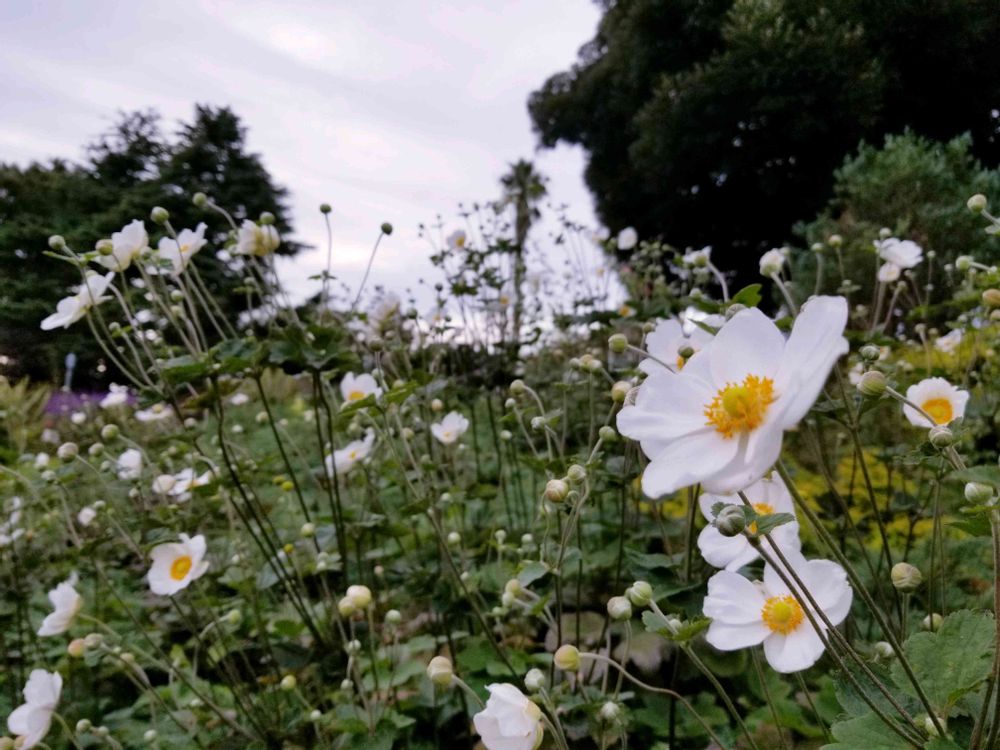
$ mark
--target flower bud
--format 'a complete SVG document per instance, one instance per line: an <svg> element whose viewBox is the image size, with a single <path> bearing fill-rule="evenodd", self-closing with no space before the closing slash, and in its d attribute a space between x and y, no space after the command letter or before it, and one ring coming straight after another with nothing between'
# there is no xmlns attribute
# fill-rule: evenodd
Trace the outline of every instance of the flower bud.
<svg viewBox="0 0 1000 750"><path fill-rule="evenodd" d="M332 206L328 203L322 203L319 208L320 212L324 214L329 214L332 210Z"/></svg>
<svg viewBox="0 0 1000 750"><path fill-rule="evenodd" d="M651 585L645 581L640 580L634 582L626 591L626 596L632 604L638 607L644 607L649 605L653 596L653 590Z"/></svg>
<svg viewBox="0 0 1000 750"><path fill-rule="evenodd" d="M87 649L94 649L99 647L103 642L103 636L98 633L91 633L84 637L84 644Z"/></svg>
<svg viewBox="0 0 1000 750"><path fill-rule="evenodd" d="M524 394L527 390L527 387L522 379L516 379L510 383L509 391L512 395L516 396Z"/></svg>
<svg viewBox="0 0 1000 750"><path fill-rule="evenodd" d="M148 743L152 743L157 739L158 735L157 731L154 729L149 729L144 732L143 737L144 741Z"/></svg>
<svg viewBox="0 0 1000 750"><path fill-rule="evenodd" d="M524 676L524 682L527 689L531 692L536 692L545 686L546 681L544 673L539 668L533 668Z"/></svg>
<svg viewBox="0 0 1000 750"><path fill-rule="evenodd" d="M974 482L970 482L965 485L964 492L964 496L968 502L979 505L988 503L995 498L995 492L992 486Z"/></svg>
<svg viewBox="0 0 1000 750"><path fill-rule="evenodd" d="M877 398L882 396L885 392L887 385L885 376L882 372L875 370L869 370L862 375L857 387L858 391L863 395L870 398Z"/></svg>
<svg viewBox="0 0 1000 750"><path fill-rule="evenodd" d="M109 442L114 440L120 435L120 431L117 425L113 424L107 424L102 427L100 435L105 442Z"/></svg>
<svg viewBox="0 0 1000 750"><path fill-rule="evenodd" d="M530 426L532 430L537 432L541 431L545 428L546 422L545 418L539 416L535 416L530 421Z"/></svg>
<svg viewBox="0 0 1000 750"><path fill-rule="evenodd" d="M393 228L392 224L388 222L382 223L380 228L382 233L388 236L393 233Z"/></svg>
<svg viewBox="0 0 1000 750"><path fill-rule="evenodd" d="M456 531L451 531L447 536L447 541L449 545L456 546L460 544L462 539L460 533Z"/></svg>
<svg viewBox="0 0 1000 750"><path fill-rule="evenodd" d="M192 201L193 205L199 208L203 208L207 205L208 201L207 195L203 192L196 192L192 197Z"/></svg>
<svg viewBox="0 0 1000 750"><path fill-rule="evenodd" d="M300 530L300 535L304 538L310 538L314 536L316 531L315 523L308 522L303 524Z"/></svg>
<svg viewBox="0 0 1000 750"><path fill-rule="evenodd" d="M430 406L433 412L439 412L443 410L444 406L443 402L439 399L434 398L431 402Z"/></svg>
<svg viewBox="0 0 1000 750"><path fill-rule="evenodd" d="M881 352L878 346L871 344L866 344L858 351L863 359L868 362L873 362L879 359Z"/></svg>
<svg viewBox="0 0 1000 750"><path fill-rule="evenodd" d="M1000 289L992 288L988 288L982 294L982 300L984 305L991 308L1000 308Z"/></svg>
<svg viewBox="0 0 1000 750"><path fill-rule="evenodd" d="M988 202L986 196L982 194L975 194L968 199L967 204L968 209L974 213L980 213L986 209Z"/></svg>
<svg viewBox="0 0 1000 750"><path fill-rule="evenodd" d="M515 578L512 578L507 581L504 587L504 593L509 594L515 597L519 595L523 592L523 587L519 580Z"/></svg>
<svg viewBox="0 0 1000 750"><path fill-rule="evenodd" d="M604 425L599 430L598 434L601 441L607 443L614 442L617 440L618 434L612 426L608 425Z"/></svg>
<svg viewBox="0 0 1000 750"><path fill-rule="evenodd" d="M891 644L885 641L879 641L874 644L874 651L877 656L882 659L888 659L895 656L895 652Z"/></svg>
<svg viewBox="0 0 1000 750"><path fill-rule="evenodd" d="M76 724L75 730L79 734L84 734L89 732L92 728L92 723L87 719L80 719Z"/></svg>
<svg viewBox="0 0 1000 750"><path fill-rule="evenodd" d="M57 451L57 455L60 460L68 462L76 458L79 453L79 448L77 444L72 442L67 442L60 445Z"/></svg>
<svg viewBox="0 0 1000 750"><path fill-rule="evenodd" d="M714 523L720 534L726 537L735 537L743 533L746 527L746 516L742 507L730 504L723 507L715 519Z"/></svg>
<svg viewBox="0 0 1000 750"><path fill-rule="evenodd" d="M955 269L960 272L967 272L972 267L973 259L971 256L963 255L956 258L954 265Z"/></svg>
<svg viewBox="0 0 1000 750"><path fill-rule="evenodd" d="M921 624L921 628L926 631L937 632L940 628L944 618L938 613L932 613L923 618Z"/></svg>
<svg viewBox="0 0 1000 750"><path fill-rule="evenodd" d="M810 246L811 251L818 254L822 253L825 249L825 247L822 243L816 242Z"/></svg>
<svg viewBox="0 0 1000 750"><path fill-rule="evenodd" d="M372 601L372 592L367 586L361 585L352 585L347 588L346 597L350 599L357 609L362 610L367 609Z"/></svg>
<svg viewBox="0 0 1000 750"><path fill-rule="evenodd" d="M441 656L436 656L430 660L426 669L426 673L431 682L438 686L445 687L451 686L454 676L454 672L452 662L447 657Z"/></svg>
<svg viewBox="0 0 1000 750"><path fill-rule="evenodd" d="M260 225L265 226L273 225L277 219L273 213L265 211L260 214L258 222Z"/></svg>
<svg viewBox="0 0 1000 750"><path fill-rule="evenodd" d="M508 430L502 430L499 434L500 439L505 442L510 442L513 438L513 434Z"/></svg>
<svg viewBox="0 0 1000 750"><path fill-rule="evenodd" d="M624 334L616 333L609 337L608 342L608 347L610 351L616 354L622 354L627 350L628 344L628 339Z"/></svg>
<svg viewBox="0 0 1000 750"><path fill-rule="evenodd" d="M629 620L632 616L632 607L629 599L623 596L616 596L608 600L607 607L607 611L612 620L619 621Z"/></svg>
<svg viewBox="0 0 1000 750"><path fill-rule="evenodd" d="M64 238L60 235L53 235L48 238L48 243L49 247L53 250L60 250L66 247L66 243Z"/></svg>
<svg viewBox="0 0 1000 750"><path fill-rule="evenodd" d="M556 667L563 671L574 672L580 669L581 664L580 651L574 646L569 644L565 644L558 649L554 655L554 662Z"/></svg>
<svg viewBox="0 0 1000 750"><path fill-rule="evenodd" d="M616 721L619 717L621 713L621 709L619 705L612 701L606 701L599 710L599 715L602 721L609 723Z"/></svg>
<svg viewBox="0 0 1000 750"><path fill-rule="evenodd" d="M297 681L294 675L289 674L289 675L284 676L280 682L280 688L285 691L290 691L296 688L297 684Z"/></svg>
<svg viewBox="0 0 1000 750"><path fill-rule="evenodd" d="M725 317L728 321L738 313L746 309L746 306L740 303L734 303L728 307L725 311Z"/></svg>
<svg viewBox="0 0 1000 750"><path fill-rule="evenodd" d="M98 253L102 256L110 256L114 251L114 246L110 239L101 239L96 243L95 248Z"/></svg>
<svg viewBox="0 0 1000 750"><path fill-rule="evenodd" d="M397 609L391 609L386 612L384 620L387 625L396 626L400 624L402 620L402 615Z"/></svg>
<svg viewBox="0 0 1000 750"><path fill-rule="evenodd" d="M623 403L632 387L631 383L624 381L618 381L611 387L611 398L616 403Z"/></svg>
<svg viewBox="0 0 1000 750"><path fill-rule="evenodd" d="M545 498L551 502L556 503L564 502L569 492L569 486L566 481L559 479L552 479L547 482L544 494Z"/></svg>
<svg viewBox="0 0 1000 750"><path fill-rule="evenodd" d="M340 685L341 690L347 693L351 693L354 687L353 682L349 679L343 679Z"/></svg>
<svg viewBox="0 0 1000 750"><path fill-rule="evenodd" d="M837 234L833 234L827 239L827 243L834 248L840 248L843 244L843 239L841 235Z"/></svg>
<svg viewBox="0 0 1000 750"><path fill-rule="evenodd" d="M569 482L575 485L578 485L584 482L587 476L586 470L582 465L576 464L572 464L567 470L567 478Z"/></svg>
<svg viewBox="0 0 1000 750"><path fill-rule="evenodd" d="M80 658L84 655L85 649L85 643L84 639L78 638L72 640L67 647L67 652L71 657Z"/></svg>
<svg viewBox="0 0 1000 750"><path fill-rule="evenodd" d="M345 596L338 601L338 611L342 618L350 618L357 612L357 608L353 600L349 597Z"/></svg>
<svg viewBox="0 0 1000 750"><path fill-rule="evenodd" d="M153 222L157 224L165 224L169 219L169 213L165 208L157 206L151 210L150 217Z"/></svg>
<svg viewBox="0 0 1000 750"><path fill-rule="evenodd" d="M941 425L936 425L929 430L929 440L932 445L937 448L946 448L950 446L954 443L954 436L952 432L947 426Z"/></svg>
<svg viewBox="0 0 1000 750"><path fill-rule="evenodd" d="M493 536L497 544L502 545L505 541L507 537L507 533L504 529L500 529L495 531Z"/></svg>
<svg viewBox="0 0 1000 750"><path fill-rule="evenodd" d="M895 564L891 570L891 579L894 587L898 590L905 593L911 593L917 590L923 582L923 577L921 571L911 564L904 562L900 562Z"/></svg>

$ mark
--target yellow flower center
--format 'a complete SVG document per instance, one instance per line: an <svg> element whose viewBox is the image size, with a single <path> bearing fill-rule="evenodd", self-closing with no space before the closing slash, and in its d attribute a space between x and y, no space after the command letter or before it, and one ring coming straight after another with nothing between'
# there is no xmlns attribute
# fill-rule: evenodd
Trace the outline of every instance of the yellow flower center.
<svg viewBox="0 0 1000 750"><path fill-rule="evenodd" d="M774 513L775 511L774 507L766 503L753 503L752 506L759 517L765 517ZM751 533L756 534L758 530L756 520L748 526Z"/></svg>
<svg viewBox="0 0 1000 750"><path fill-rule="evenodd" d="M445 440L450 440L452 437L452 432L450 431L443 431L442 434L442 438Z"/></svg>
<svg viewBox="0 0 1000 750"><path fill-rule="evenodd" d="M618 311L618 315L621 317L629 317L633 311L631 307L627 304L623 304Z"/></svg>
<svg viewBox="0 0 1000 750"><path fill-rule="evenodd" d="M455 240L455 244L458 248L462 248L466 245L466 240L465 236L459 235Z"/></svg>
<svg viewBox="0 0 1000 750"><path fill-rule="evenodd" d="M677 356L676 363L677 369L680 370L683 368L686 362L685 358L679 355Z"/></svg>
<svg viewBox="0 0 1000 750"><path fill-rule="evenodd" d="M363 399L365 396L364 392L358 390L354 390L349 393L348 398L349 401L355 401Z"/></svg>
<svg viewBox="0 0 1000 750"><path fill-rule="evenodd" d="M351 451L349 454L349 459L354 460L357 458L357 451Z"/></svg>
<svg viewBox="0 0 1000 750"><path fill-rule="evenodd" d="M177 581L183 580L189 572L192 566L192 558L187 555L183 555L176 558L172 563L170 569L170 577Z"/></svg>
<svg viewBox="0 0 1000 750"><path fill-rule="evenodd" d="M506 295L501 295L499 298L499 302L502 306L506 306L509 304L510 300L508 296Z"/></svg>
<svg viewBox="0 0 1000 750"><path fill-rule="evenodd" d="M787 635L797 629L804 619L804 611L795 598L789 595L774 596L767 599L761 612L762 619L772 632Z"/></svg>
<svg viewBox="0 0 1000 750"><path fill-rule="evenodd" d="M954 412L950 401L944 398L933 398L924 402L921 407L934 421L937 425L948 424L954 419Z"/></svg>
<svg viewBox="0 0 1000 750"><path fill-rule="evenodd" d="M772 379L748 374L741 384L729 383L715 395L711 403L704 408L704 415L707 420L706 424L714 427L725 438L732 438L734 434L751 431L757 428L763 421L769 406L775 399Z"/></svg>

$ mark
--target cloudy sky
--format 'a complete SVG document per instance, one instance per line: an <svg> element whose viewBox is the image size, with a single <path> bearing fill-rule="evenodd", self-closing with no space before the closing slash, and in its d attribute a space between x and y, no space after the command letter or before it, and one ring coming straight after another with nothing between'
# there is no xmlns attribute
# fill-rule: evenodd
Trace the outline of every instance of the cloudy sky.
<svg viewBox="0 0 1000 750"><path fill-rule="evenodd" d="M109 127L118 111L154 107L170 120L190 117L195 102L232 106L248 125L250 149L260 152L276 180L290 188L297 236L317 249L283 266L283 276L298 298L315 284L305 279L325 266L324 229L317 207L324 201L334 205L334 274L349 282L359 279L380 223L391 220L397 230L380 251L373 270L373 280L401 289L421 275L432 278L426 243L417 238L417 224L454 216L456 204L497 197L497 181L509 161L530 157L549 178L554 200L572 205L574 219L592 222L591 201L582 183L583 155L569 148L537 153L526 110L526 97L550 75L574 61L577 48L591 38L600 15L592 0L417 1L385 0L211 0L122 2L118 0L6 0L0 4L0 160L22 163L54 157L79 158L82 144Z"/></svg>

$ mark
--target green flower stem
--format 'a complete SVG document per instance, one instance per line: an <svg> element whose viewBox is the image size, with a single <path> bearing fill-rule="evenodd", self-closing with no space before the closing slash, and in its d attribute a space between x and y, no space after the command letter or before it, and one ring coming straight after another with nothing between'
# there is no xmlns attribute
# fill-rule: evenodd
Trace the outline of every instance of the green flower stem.
<svg viewBox="0 0 1000 750"><path fill-rule="evenodd" d="M696 667L706 677L718 693L729 712L733 716L747 740L753 750L759 750L759 747L725 689L711 671L694 652L688 644L677 643Z"/></svg>

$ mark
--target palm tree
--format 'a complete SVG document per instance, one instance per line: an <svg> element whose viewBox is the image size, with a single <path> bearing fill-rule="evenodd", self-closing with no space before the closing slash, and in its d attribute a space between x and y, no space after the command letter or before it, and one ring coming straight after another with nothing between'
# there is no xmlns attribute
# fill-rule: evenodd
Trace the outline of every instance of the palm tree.
<svg viewBox="0 0 1000 750"><path fill-rule="evenodd" d="M512 206L514 210L513 280L514 292L512 339L515 357L519 346L524 305L522 288L526 273L525 251L527 238L532 224L540 215L537 205L547 192L545 184L548 179L536 171L532 162L522 159L510 165L510 171L500 179L504 195L497 209Z"/></svg>

